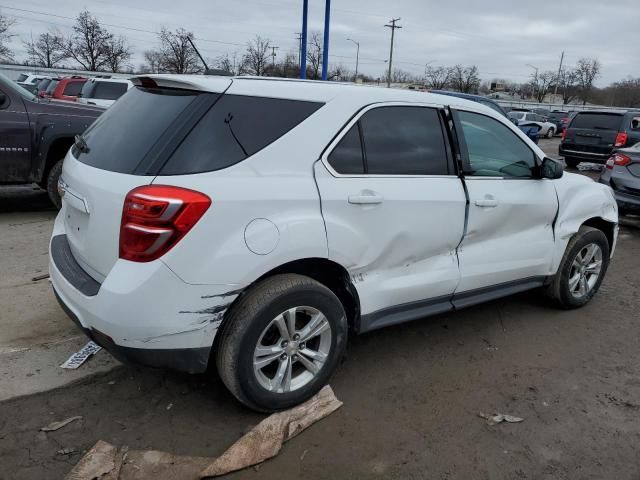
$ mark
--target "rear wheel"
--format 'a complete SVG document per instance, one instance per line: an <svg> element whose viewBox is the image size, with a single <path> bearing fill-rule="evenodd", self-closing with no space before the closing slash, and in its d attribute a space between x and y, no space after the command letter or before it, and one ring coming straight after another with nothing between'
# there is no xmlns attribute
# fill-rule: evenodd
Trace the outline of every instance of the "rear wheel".
<svg viewBox="0 0 640 480"><path fill-rule="evenodd" d="M570 240L558 270L552 282L548 288L548 295L564 308L575 308L580 307L588 303L598 290L608 268L610 251L607 238L602 231L591 227L583 226Z"/></svg>
<svg viewBox="0 0 640 480"><path fill-rule="evenodd" d="M574 158L570 157L564 157L564 160L567 166L571 168L577 168L578 164L579 166L580 161Z"/></svg>
<svg viewBox="0 0 640 480"><path fill-rule="evenodd" d="M546 138L551 139L554 137L555 133L555 130L552 126L547 132Z"/></svg>
<svg viewBox="0 0 640 480"><path fill-rule="evenodd" d="M250 408L261 411L273 411L291 407L308 399L326 384L344 352L348 329L345 311L339 299L325 286L308 277L294 274L286 274L270 277L250 289L231 309L222 329L216 362L221 379L238 400Z"/></svg>
<svg viewBox="0 0 640 480"><path fill-rule="evenodd" d="M62 159L57 162L54 165L49 171L47 175L46 184L46 189L48 193L50 199L53 204L59 209L61 208L61 199L60 195L58 191L58 181L61 175L63 163Z"/></svg>

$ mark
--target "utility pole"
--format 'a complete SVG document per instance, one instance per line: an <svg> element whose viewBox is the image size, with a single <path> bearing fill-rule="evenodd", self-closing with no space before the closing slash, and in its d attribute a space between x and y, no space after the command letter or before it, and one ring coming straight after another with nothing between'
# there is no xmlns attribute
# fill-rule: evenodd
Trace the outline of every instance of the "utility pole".
<svg viewBox="0 0 640 480"><path fill-rule="evenodd" d="M272 70L275 70L275 64L276 50L280 48L277 46L270 46L268 47L272 49Z"/></svg>
<svg viewBox="0 0 640 480"><path fill-rule="evenodd" d="M556 96L558 91L558 84L560 80L560 76L561 74L564 56L564 51L562 51L559 67L558 72L556 79L554 91L554 96Z"/></svg>
<svg viewBox="0 0 640 480"><path fill-rule="evenodd" d="M300 64L300 68L299 79L306 79L306 68L307 46L307 34L308 12L308 0L303 0L303 13L302 22L301 43Z"/></svg>
<svg viewBox="0 0 640 480"><path fill-rule="evenodd" d="M347 40L353 42L357 47L356 59L355 72L354 81L357 81L358 74L359 56L359 50L360 44L359 42L349 38L347 38Z"/></svg>
<svg viewBox="0 0 640 480"><path fill-rule="evenodd" d="M296 34L295 34L298 41L299 46L298 53L298 65L300 66L301 53L302 47L302 33L300 32L296 32Z"/></svg>
<svg viewBox="0 0 640 480"><path fill-rule="evenodd" d="M388 72L387 87L389 88L391 84L392 64L393 51L394 41L394 37L395 29L403 28L395 23L401 20L398 18L394 18L390 20L390 24L383 25L386 27L391 28L391 41L390 46L389 63Z"/></svg>

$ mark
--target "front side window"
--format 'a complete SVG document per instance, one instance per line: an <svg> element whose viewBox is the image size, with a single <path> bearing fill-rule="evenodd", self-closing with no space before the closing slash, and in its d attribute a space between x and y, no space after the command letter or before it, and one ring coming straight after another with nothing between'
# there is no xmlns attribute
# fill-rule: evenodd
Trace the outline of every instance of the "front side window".
<svg viewBox="0 0 640 480"><path fill-rule="evenodd" d="M536 165L535 156L532 150L509 128L498 121L489 117L475 113L460 111L458 114L462 129L468 155L468 161L465 167L465 174L472 176L511 177L523 178L532 177L532 170Z"/></svg>
<svg viewBox="0 0 640 480"><path fill-rule="evenodd" d="M365 168L367 174L392 175L448 175L448 163L444 137L438 111L432 108L419 107L390 106L372 109L363 115L360 121L364 147Z"/></svg>

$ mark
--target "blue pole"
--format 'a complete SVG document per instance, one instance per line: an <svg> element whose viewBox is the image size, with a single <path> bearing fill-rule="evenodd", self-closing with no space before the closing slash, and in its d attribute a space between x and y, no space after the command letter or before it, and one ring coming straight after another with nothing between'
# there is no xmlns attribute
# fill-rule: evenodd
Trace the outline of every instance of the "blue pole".
<svg viewBox="0 0 640 480"><path fill-rule="evenodd" d="M330 0L326 0L325 12L324 35L323 53L322 76L322 80L327 80L328 72L328 64L329 42L330 13Z"/></svg>
<svg viewBox="0 0 640 480"><path fill-rule="evenodd" d="M300 67L299 79L306 79L307 48L307 28L308 6L308 0L303 0L303 14L302 23L301 44Z"/></svg>

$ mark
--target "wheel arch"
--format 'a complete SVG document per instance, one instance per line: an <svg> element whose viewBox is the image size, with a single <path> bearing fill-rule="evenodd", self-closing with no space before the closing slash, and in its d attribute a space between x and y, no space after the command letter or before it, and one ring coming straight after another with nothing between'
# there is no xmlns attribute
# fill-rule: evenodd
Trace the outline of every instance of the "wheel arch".
<svg viewBox="0 0 640 480"><path fill-rule="evenodd" d="M40 154L44 159L41 164L41 173L39 176L39 183L41 186L46 183L48 174L51 169L57 162L59 160L63 159L66 154L73 144L74 142L74 137L70 136L62 136L53 138L45 149L41 150Z"/></svg>

